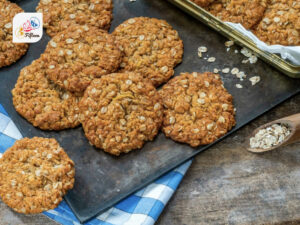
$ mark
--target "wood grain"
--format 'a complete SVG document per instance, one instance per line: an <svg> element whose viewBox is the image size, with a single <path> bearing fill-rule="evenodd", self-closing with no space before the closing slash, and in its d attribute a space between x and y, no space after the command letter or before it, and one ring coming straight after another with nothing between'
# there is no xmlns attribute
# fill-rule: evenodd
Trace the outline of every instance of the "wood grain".
<svg viewBox="0 0 300 225"><path fill-rule="evenodd" d="M253 129L269 121L300 112L300 95L298 95L253 122L220 143L196 157L192 165L179 188L163 212L156 225L200 225L204 224L217 225L221 224L240 225L246 224L265 225L273 224L280 225L300 225L300 142L277 150L260 154L254 154L247 151L242 145L244 138L248 136ZM26 216L15 213L0 201L0 225L57 225L53 221L42 215Z"/></svg>

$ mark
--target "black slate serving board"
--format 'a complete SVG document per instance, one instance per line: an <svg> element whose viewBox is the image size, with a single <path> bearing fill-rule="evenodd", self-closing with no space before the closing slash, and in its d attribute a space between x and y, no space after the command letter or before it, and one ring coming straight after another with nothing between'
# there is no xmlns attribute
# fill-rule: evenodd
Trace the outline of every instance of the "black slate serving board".
<svg viewBox="0 0 300 225"><path fill-rule="evenodd" d="M20 70L40 56L50 38L45 33L41 41L31 45L26 55L13 65L0 69L0 100L20 130L23 136L34 137L32 136L55 137L75 163L76 171L76 182L73 190L69 191L65 198L77 217L82 222L86 221L97 215L132 193L209 147L205 146L194 149L186 145L177 143L165 138L161 132L153 142L148 143L141 149L119 157L115 157L96 149L90 145L84 135L81 127L58 132L46 132L35 128L13 110L11 91L15 84ZM128 18L140 16L154 17L167 20L179 33L184 42L185 51L183 61L176 69L175 73L199 71L200 72L211 71L215 68L238 67L248 75L247 80L241 82L231 74L221 74L225 86L234 97L234 101L237 112L236 116L237 124L230 134L257 117L283 101L300 92L300 80L291 79L280 73L266 64L260 61L252 65L241 64L243 56L234 52L235 47L227 52L224 43L226 39L222 36L173 6L165 0L138 0L134 3L127 0L114 0L114 19L112 24L111 31L118 25ZM17 0L16 2L27 12L34 12L39 0ZM197 55L197 49L200 45L208 47L208 51L204 56L212 56L217 58L216 63L209 63L203 59L199 59ZM255 75L261 75L261 82L254 86L249 82L248 78ZM244 87L238 90L235 86L236 83L241 83Z"/></svg>

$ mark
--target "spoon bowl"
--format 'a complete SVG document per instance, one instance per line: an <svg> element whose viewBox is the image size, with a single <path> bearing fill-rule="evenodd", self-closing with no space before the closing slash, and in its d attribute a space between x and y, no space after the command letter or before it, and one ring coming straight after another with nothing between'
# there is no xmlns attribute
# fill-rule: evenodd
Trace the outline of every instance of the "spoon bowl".
<svg viewBox="0 0 300 225"><path fill-rule="evenodd" d="M256 153L260 153L270 151L278 148L290 144L300 141L300 113L296 114L276 120L265 124L261 126L254 130L250 136L246 139L246 147L248 151ZM250 143L250 138L254 137L257 133L259 130L264 129L273 125L274 124L280 124L284 125L290 129L290 134L287 136L285 138L282 142L276 145L269 148L263 149L265 148L251 148Z"/></svg>

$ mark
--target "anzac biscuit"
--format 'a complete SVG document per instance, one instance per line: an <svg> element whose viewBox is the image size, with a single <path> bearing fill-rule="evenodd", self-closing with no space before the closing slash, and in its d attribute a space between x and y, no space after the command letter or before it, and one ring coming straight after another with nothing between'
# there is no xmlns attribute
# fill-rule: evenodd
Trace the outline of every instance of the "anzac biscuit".
<svg viewBox="0 0 300 225"><path fill-rule="evenodd" d="M31 123L35 126L45 130L58 130L75 127L80 124L79 119L79 109L78 107L79 97L74 96L71 92L65 91L60 88L48 80L45 76L42 62L40 59L35 61L30 65L22 69L14 89L12 91L13 99L13 103L17 112L19 113Z"/></svg>
<svg viewBox="0 0 300 225"><path fill-rule="evenodd" d="M12 24L13 17L17 14L23 12L23 11L20 7L15 4L5 0L0 0L0 68L6 66L7 66L15 62L22 56L25 54L28 48L28 44L20 43L13 43L12 41L13 37Z"/></svg>
<svg viewBox="0 0 300 225"><path fill-rule="evenodd" d="M82 123L86 137L89 139L90 143L113 155L118 155L121 153L126 153L134 149L141 148L146 141L152 141L157 134L163 119L163 111L160 97L154 86L148 81L138 74L130 72L126 73L117 73L108 75L92 81L91 85L87 88L79 105L81 114L80 119Z"/></svg>
<svg viewBox="0 0 300 225"><path fill-rule="evenodd" d="M167 81L174 73L173 68L182 61L183 49L183 45L182 41L179 37L177 31L172 28L166 21L153 18L140 17L138 18L132 18L126 21L117 27L113 33L115 35L118 42L125 55L121 64L121 72L128 71L132 71L140 73L143 77L148 79L156 86L157 86Z"/></svg>
<svg viewBox="0 0 300 225"><path fill-rule="evenodd" d="M241 23L246 29L249 29L256 25L262 18L266 8L267 4L267 0L251 0L253 1L245 0L220 0L215 2L207 8L209 11L220 19L227 22L237 23Z"/></svg>
<svg viewBox="0 0 300 225"><path fill-rule="evenodd" d="M234 110L231 96L224 87L219 75L207 72L202 74L195 72L191 74L184 73L170 80L159 92L163 100L165 110L164 111L163 132L169 137L176 141L187 143L193 147L208 144L213 142L226 133L235 125Z"/></svg>
<svg viewBox="0 0 300 225"><path fill-rule="evenodd" d="M258 25L253 31L258 37L260 39L270 45L278 44L290 46L296 46L300 45L300 1L284 0L272 0L268 6L264 16L260 23Z"/></svg>
<svg viewBox="0 0 300 225"><path fill-rule="evenodd" d="M55 139L50 139L38 137L31 138L33 139L26 138L16 141L14 145L3 154L2 158L0 158L0 195L3 201L16 212L29 214L34 213L39 213L47 210L56 208L68 190L73 188L75 171L73 162L59 145Z"/></svg>
<svg viewBox="0 0 300 225"><path fill-rule="evenodd" d="M44 53L41 58L44 62L46 69L46 74L48 78L61 87L72 92L83 92L93 79L113 72L117 70L121 62L122 54L115 42L114 37L106 32L95 27L84 26L78 25L75 25L53 37L53 38L48 44Z"/></svg>
<svg viewBox="0 0 300 225"><path fill-rule="evenodd" d="M48 35L52 37L61 31L63 31L72 25L77 24L94 26L100 29L108 30L112 19L112 13L113 5L112 0L41 0L36 8L37 12L43 13L44 17L44 26L47 30Z"/></svg>

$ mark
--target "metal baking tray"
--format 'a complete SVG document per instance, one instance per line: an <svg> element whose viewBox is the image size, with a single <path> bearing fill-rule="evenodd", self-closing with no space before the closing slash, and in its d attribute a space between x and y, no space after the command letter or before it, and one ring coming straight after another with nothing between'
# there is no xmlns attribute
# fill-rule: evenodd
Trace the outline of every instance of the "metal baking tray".
<svg viewBox="0 0 300 225"><path fill-rule="evenodd" d="M65 199L79 220L83 222L96 216L129 195L158 178L162 175L211 146L209 145L196 148L192 148L187 145L178 143L166 138L161 132L153 142L148 142L143 148L118 157L112 156L90 145L84 135L82 127L56 132L43 131L34 127L19 115L13 108L11 92L15 84L21 69L40 56L50 38L45 33L41 41L30 45L29 50L26 55L13 65L0 69L0 102L6 109L21 132L23 136L31 137L36 136L56 138L61 145L75 163L76 173L74 189L69 191ZM237 125L228 135L234 132L255 118L292 96L300 92L300 80L295 80L283 75L272 67L259 60L255 65L249 65L241 64L243 56L232 51L227 52L223 42L227 40L223 36L189 16L165 0L141 0L134 2L122 0L114 0L114 18L110 32L118 25L128 18L141 16L154 17L168 21L178 32L184 43L185 48L183 62L176 67L175 73L196 71L200 72L211 71L215 68L238 67L250 76L261 75L261 82L254 86L247 80L243 81L244 89L238 89L234 86L239 80L231 75L221 75L225 86L234 97L234 103L237 110L236 117ZM208 47L208 55L216 57L216 63L208 63L205 59L198 59L197 49L201 44ZM28 12L33 12L39 0L18 0L15 2Z"/></svg>
<svg viewBox="0 0 300 225"><path fill-rule="evenodd" d="M208 12L196 4L189 0L167 0L202 22L232 40L236 43L251 50L264 61L276 68L285 74L293 78L300 78L300 65L295 65L281 58L279 55L266 52L258 48L254 42L250 39L230 26Z"/></svg>

